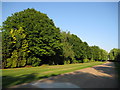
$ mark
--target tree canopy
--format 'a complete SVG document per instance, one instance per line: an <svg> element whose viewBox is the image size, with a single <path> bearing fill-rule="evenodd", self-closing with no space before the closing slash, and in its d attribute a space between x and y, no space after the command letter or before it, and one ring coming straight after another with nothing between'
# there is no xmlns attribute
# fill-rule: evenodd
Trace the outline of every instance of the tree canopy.
<svg viewBox="0 0 120 90"><path fill-rule="evenodd" d="M109 55L109 59L112 60L120 61L120 49L114 48L110 50Z"/></svg>
<svg viewBox="0 0 120 90"><path fill-rule="evenodd" d="M78 36L69 32L62 31L57 27L55 25L52 19L51 19L45 14L35 10L36 9L29 9L29 8L23 11L17 12L8 17L3 23L2 30L2 57L3 55L2 62L3 68L10 67L20 67L28 65L37 66L44 64L48 64L52 65L63 64L80 63L93 61L96 60L106 60L108 59L108 55L107 51L104 50L99 48L98 46L89 46L87 42L83 42Z"/></svg>

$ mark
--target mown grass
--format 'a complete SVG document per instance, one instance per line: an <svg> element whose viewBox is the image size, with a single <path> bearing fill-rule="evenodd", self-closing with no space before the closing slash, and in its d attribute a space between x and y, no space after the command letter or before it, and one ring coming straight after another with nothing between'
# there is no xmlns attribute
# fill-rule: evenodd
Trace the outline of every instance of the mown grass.
<svg viewBox="0 0 120 90"><path fill-rule="evenodd" d="M3 69L2 72L2 81L3 79L2 86L4 87L8 87L24 83L30 82L41 79L46 78L48 77L57 75L62 74L69 72L70 72L81 69L94 66L97 65L105 63L106 62L91 62L89 63L85 63L81 64L83 63L77 64L73 64L59 65L55 65L49 66L45 65L37 67L31 67L19 68L7 69Z"/></svg>

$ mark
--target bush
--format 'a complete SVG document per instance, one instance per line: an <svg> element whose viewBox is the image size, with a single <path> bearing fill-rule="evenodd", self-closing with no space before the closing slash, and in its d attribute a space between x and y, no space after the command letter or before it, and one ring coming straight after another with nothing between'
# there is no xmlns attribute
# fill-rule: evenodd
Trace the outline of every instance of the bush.
<svg viewBox="0 0 120 90"><path fill-rule="evenodd" d="M73 63L78 63L78 61L74 59L73 60L72 64Z"/></svg>
<svg viewBox="0 0 120 90"><path fill-rule="evenodd" d="M7 61L7 66L5 67L17 67L18 62L17 64L18 57L18 53L17 50L14 50L12 53L12 54L11 58L8 58Z"/></svg>
<svg viewBox="0 0 120 90"><path fill-rule="evenodd" d="M32 66L34 67L39 65L41 61L41 59L34 57L32 59Z"/></svg>
<svg viewBox="0 0 120 90"><path fill-rule="evenodd" d="M96 60L91 59L90 62L94 62Z"/></svg>
<svg viewBox="0 0 120 90"><path fill-rule="evenodd" d="M78 60L78 63L82 63L82 60Z"/></svg>
<svg viewBox="0 0 120 90"><path fill-rule="evenodd" d="M83 63L85 63L89 62L89 59L83 59Z"/></svg>
<svg viewBox="0 0 120 90"><path fill-rule="evenodd" d="M68 60L63 62L65 63L63 64L70 64L70 61Z"/></svg>

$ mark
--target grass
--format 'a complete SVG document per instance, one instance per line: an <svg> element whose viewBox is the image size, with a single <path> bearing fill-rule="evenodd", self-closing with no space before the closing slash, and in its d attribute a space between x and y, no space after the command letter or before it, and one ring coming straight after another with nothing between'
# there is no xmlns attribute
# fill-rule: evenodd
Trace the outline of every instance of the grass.
<svg viewBox="0 0 120 90"><path fill-rule="evenodd" d="M88 63L85 63L81 64L83 63L78 64L74 64L58 65L50 65L52 66L45 65L37 67L30 67L20 68L4 69L2 71L2 81L3 79L2 86L5 87L9 87L20 84L25 83L31 82L37 80L50 77L51 76L55 76L60 74L64 74L65 73L70 72L81 69L94 66L97 65L105 63L106 62L92 62Z"/></svg>

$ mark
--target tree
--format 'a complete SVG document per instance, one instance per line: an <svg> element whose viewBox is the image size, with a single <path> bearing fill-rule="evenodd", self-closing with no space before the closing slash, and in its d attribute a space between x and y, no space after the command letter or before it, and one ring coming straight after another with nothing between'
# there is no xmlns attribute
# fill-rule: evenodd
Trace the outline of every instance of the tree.
<svg viewBox="0 0 120 90"><path fill-rule="evenodd" d="M71 32L60 32L60 29L55 26L53 21L47 15L35 10L36 9L29 9L29 8L23 11L17 12L8 17L3 23L2 30L2 38L3 36L2 42L3 42L2 46L2 50L3 60L2 58L3 63L3 67L19 67L27 65L37 66L43 64L47 64L54 65L67 63L86 62L93 59L98 60L102 59L106 59L106 55L107 55L106 51L102 50L97 46L93 46L91 47L86 43L88 42L82 42L82 41L77 35L71 34L69 33Z"/></svg>
<svg viewBox="0 0 120 90"><path fill-rule="evenodd" d="M12 38L9 32L10 31L5 31L3 32L2 33L2 68L5 68L7 65L7 59L10 58L13 51L13 46L11 42Z"/></svg>
<svg viewBox="0 0 120 90"><path fill-rule="evenodd" d="M73 34L72 35L71 33L70 38L68 38L68 41L72 47L73 52L74 51L75 58L79 63L81 58L82 59L83 52L82 47L82 40L80 38Z"/></svg>
<svg viewBox="0 0 120 90"><path fill-rule="evenodd" d="M120 49L114 48L110 50L109 55L109 60L113 60L120 61Z"/></svg>
<svg viewBox="0 0 120 90"><path fill-rule="evenodd" d="M15 30L11 29L10 34L12 37L12 38L11 42L13 51L11 57L7 59L7 67L16 67L25 66L26 65L26 61L28 54L29 50L28 49L28 43L26 39L25 38L26 36L23 29L22 28L21 26L18 30Z"/></svg>
<svg viewBox="0 0 120 90"><path fill-rule="evenodd" d="M3 22L3 26L2 31L3 33L7 33L4 38L5 39L10 42L12 37L12 36L9 35L9 33L11 30L12 29L14 31L19 29L19 27L22 27L24 30L26 37L25 37L28 43L28 48L30 52L29 52L27 60L27 64L30 65L37 66L35 65L40 65L40 63L54 64L56 61L56 57L60 56L62 54L61 49L61 39L60 32L59 28L56 27L53 22L51 18L50 20L49 17L47 15L35 10L36 9L29 9L29 8L25 10L20 12L17 12L8 17L6 21ZM11 58L12 53L13 51L13 47L12 47L7 43L9 42L4 41L4 45L5 43L9 46L4 48L5 50L3 54L5 54L4 59ZM18 42L17 44L19 44ZM10 39L7 39L8 38ZM8 54L9 53L11 54ZM36 63L38 64L35 64Z"/></svg>
<svg viewBox="0 0 120 90"><path fill-rule="evenodd" d="M69 33L63 32L61 32L62 38L61 39L63 47L63 53L64 63L70 64L71 63L75 63L74 60L74 50L73 52L72 47L68 41L68 40L70 37L70 33L68 32Z"/></svg>
<svg viewBox="0 0 120 90"><path fill-rule="evenodd" d="M117 54L115 58L115 60L120 62L120 49L118 49Z"/></svg>
<svg viewBox="0 0 120 90"><path fill-rule="evenodd" d="M93 59L97 61L98 59L99 61L101 57L100 56L100 48L97 46L91 46L92 51L92 55Z"/></svg>
<svg viewBox="0 0 120 90"><path fill-rule="evenodd" d="M100 56L101 54L100 59L103 60L108 60L108 52L102 49L100 49Z"/></svg>
<svg viewBox="0 0 120 90"><path fill-rule="evenodd" d="M114 48L110 50L109 55L109 60L115 60L115 56L116 57L118 53L118 49Z"/></svg>

